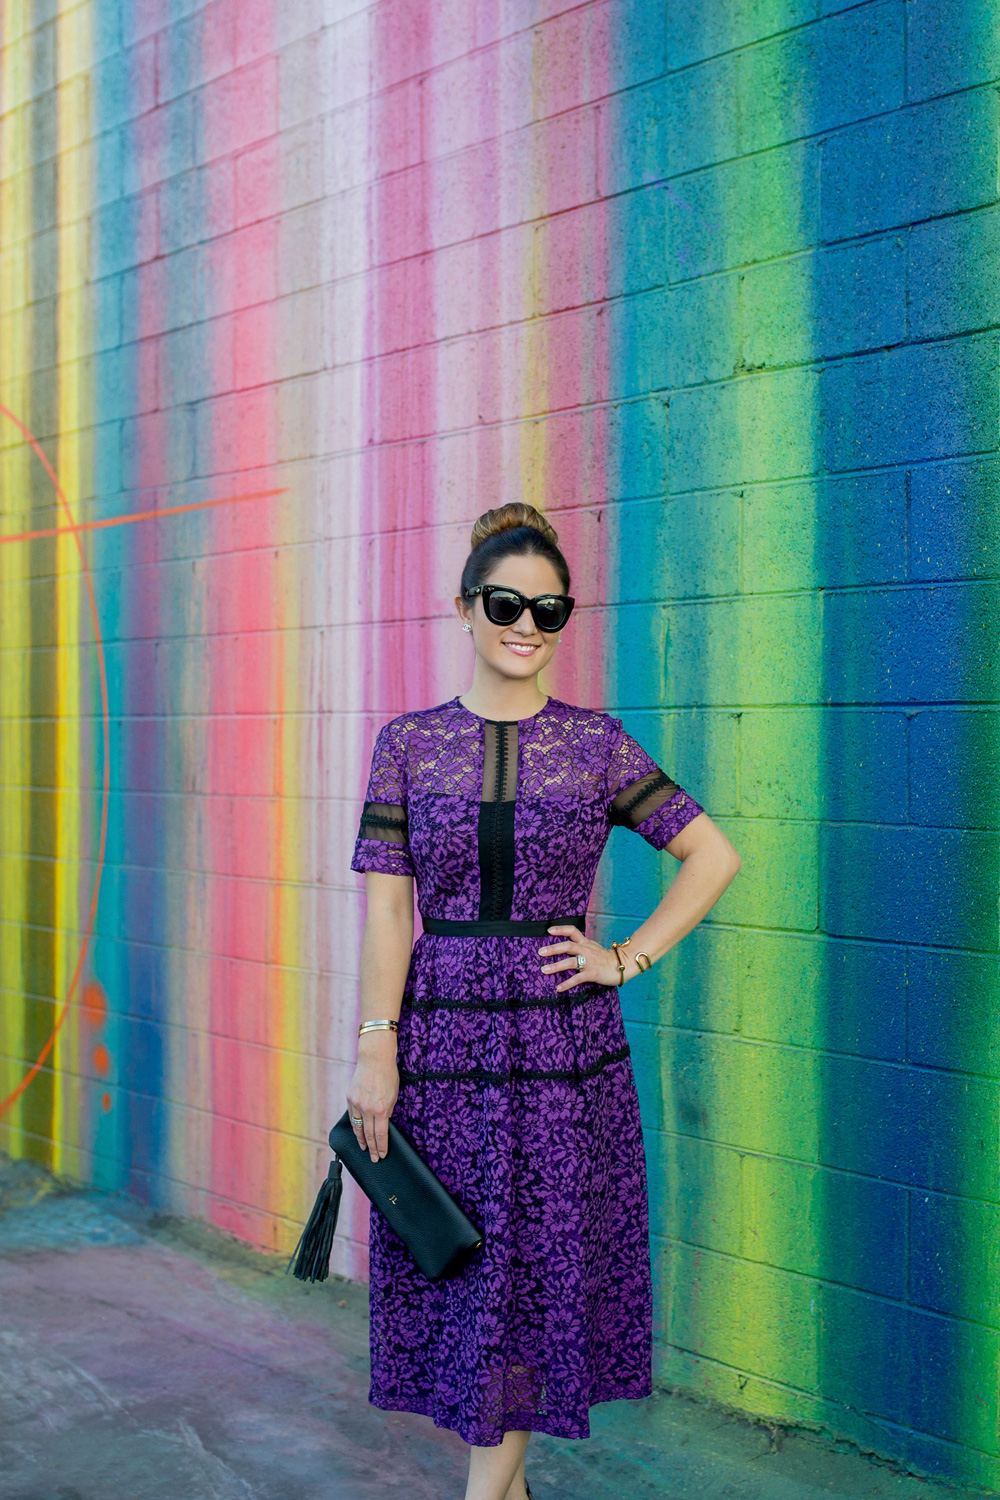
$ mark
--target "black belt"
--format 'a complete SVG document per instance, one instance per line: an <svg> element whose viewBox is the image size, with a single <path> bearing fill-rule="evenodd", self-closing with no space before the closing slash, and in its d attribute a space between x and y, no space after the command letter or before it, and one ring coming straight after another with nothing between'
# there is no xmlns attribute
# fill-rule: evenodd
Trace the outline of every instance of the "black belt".
<svg viewBox="0 0 1000 1500"><path fill-rule="evenodd" d="M517 936L534 937L547 935L549 927L557 925L572 925L585 932L586 914L569 917L560 917L535 921L497 920L447 920L422 917L424 932L430 935L455 936Z"/></svg>

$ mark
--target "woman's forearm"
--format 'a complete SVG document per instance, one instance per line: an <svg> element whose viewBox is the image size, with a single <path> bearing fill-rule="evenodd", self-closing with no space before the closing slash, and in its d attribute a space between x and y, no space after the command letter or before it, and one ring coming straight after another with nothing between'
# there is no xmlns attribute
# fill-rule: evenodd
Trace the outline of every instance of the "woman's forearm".
<svg viewBox="0 0 1000 1500"><path fill-rule="evenodd" d="M367 878L367 911L360 951L360 982L361 1020L386 1019L398 1020L412 950L414 925L412 880L397 876L369 874Z"/></svg>
<svg viewBox="0 0 1000 1500"><path fill-rule="evenodd" d="M634 956L642 951L655 963L693 930L715 905L740 870L741 862L736 850L718 829L718 837L699 844L683 857L681 866L666 894L642 924L632 932L628 948L622 951L626 961L625 979L635 977L639 970Z"/></svg>
<svg viewBox="0 0 1000 1500"><path fill-rule="evenodd" d="M398 1020L413 942L413 912L391 914L380 908L370 908L366 920L360 951L360 980L361 1020L386 1019Z"/></svg>
<svg viewBox="0 0 1000 1500"><path fill-rule="evenodd" d="M367 877L367 911L360 956L361 1020L398 1020L411 955L413 936L413 881L406 878L370 872ZM356 1068L348 1091L349 1114L360 1144L370 1152L373 1161L383 1157L388 1151L388 1123L398 1092L398 1071L396 1065L396 1033L389 1029L377 1029L358 1037Z"/></svg>

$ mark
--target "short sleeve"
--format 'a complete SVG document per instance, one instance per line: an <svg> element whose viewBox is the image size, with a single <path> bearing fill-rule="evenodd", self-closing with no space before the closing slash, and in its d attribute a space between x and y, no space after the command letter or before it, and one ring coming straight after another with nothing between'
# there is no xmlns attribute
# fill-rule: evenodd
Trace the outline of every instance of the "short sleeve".
<svg viewBox="0 0 1000 1500"><path fill-rule="evenodd" d="M634 829L655 848L663 850L682 829L704 810L693 797L667 775L637 742L625 732L619 721L615 721L621 730L612 750L608 786L608 810L610 823Z"/></svg>
<svg viewBox="0 0 1000 1500"><path fill-rule="evenodd" d="M381 729L376 739L367 791L351 865L352 870L360 872L370 871L406 876L414 876L408 836L405 758L395 724L391 723Z"/></svg>

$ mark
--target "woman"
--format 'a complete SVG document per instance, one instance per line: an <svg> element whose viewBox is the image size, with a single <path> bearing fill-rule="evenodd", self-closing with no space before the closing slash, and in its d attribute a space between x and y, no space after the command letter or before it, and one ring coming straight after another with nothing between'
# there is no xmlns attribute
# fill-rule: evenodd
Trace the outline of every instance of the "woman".
<svg viewBox="0 0 1000 1500"><path fill-rule="evenodd" d="M735 849L691 797L668 778L613 717L546 697L537 683L572 609L569 572L554 530L533 507L514 503L486 513L476 523L455 606L477 652L470 690L440 706L399 716L379 732L352 869L366 872L367 914L361 953L362 1021L397 1022L362 1033L347 1103L358 1139L375 1160L386 1153L390 1114L485 1234L484 1250L452 1281L428 1283L376 1210L371 1210L371 1402L383 1408L427 1414L472 1445L466 1500L528 1500L523 1458L531 1431L586 1438L590 1404L651 1393L651 1293L645 1169L639 1110L616 988L662 957L707 914L741 867ZM630 938L608 949L584 935L584 915L600 855L614 823L627 825L683 863L666 896ZM417 881L424 932L413 947L413 879Z"/></svg>

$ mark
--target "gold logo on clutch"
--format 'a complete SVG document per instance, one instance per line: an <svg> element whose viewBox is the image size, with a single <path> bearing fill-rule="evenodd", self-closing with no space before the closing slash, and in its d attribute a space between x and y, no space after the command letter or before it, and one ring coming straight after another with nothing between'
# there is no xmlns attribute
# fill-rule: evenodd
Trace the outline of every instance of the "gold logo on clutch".
<svg viewBox="0 0 1000 1500"><path fill-rule="evenodd" d="M397 1201L396 1195L390 1195L390 1200L394 1205Z"/></svg>

